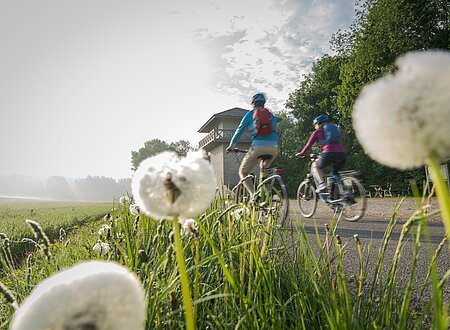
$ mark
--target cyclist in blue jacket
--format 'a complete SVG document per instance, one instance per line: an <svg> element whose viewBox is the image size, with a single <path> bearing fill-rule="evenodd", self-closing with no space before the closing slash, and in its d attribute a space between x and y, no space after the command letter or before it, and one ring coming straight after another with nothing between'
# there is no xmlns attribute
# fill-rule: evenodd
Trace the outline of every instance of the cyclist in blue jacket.
<svg viewBox="0 0 450 330"><path fill-rule="evenodd" d="M249 127L251 131L252 142L249 150L244 157L239 168L239 176L241 180L251 173L260 160L258 158L264 155L268 155L272 157L263 161L262 168L261 170L267 169L278 154L278 145L277 122L275 115L272 114L272 130L271 134L265 135L257 135L256 132L253 117L254 111L259 108L264 108L267 99L263 93L257 93L252 98L251 102L253 109L244 115L227 148L227 152L232 152L236 147L236 145L246 128ZM244 185L253 198L254 193L254 182L250 179L243 182Z"/></svg>

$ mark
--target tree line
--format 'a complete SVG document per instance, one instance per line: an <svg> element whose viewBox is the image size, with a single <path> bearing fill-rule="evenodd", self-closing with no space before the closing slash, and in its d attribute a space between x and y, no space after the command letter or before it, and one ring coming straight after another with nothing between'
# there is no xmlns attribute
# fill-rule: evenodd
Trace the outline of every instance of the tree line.
<svg viewBox="0 0 450 330"><path fill-rule="evenodd" d="M353 105L363 87L387 73L395 71L394 61L399 56L413 50L449 49L449 8L447 0L366 0L357 2L356 18L349 29L336 31L329 42L336 55L324 55L315 62L310 72L304 76L297 90L291 94L285 104L286 110L281 113L280 131L282 135L282 151L279 162L285 169L286 177L291 194L308 169L307 162L298 160L293 156L304 145L313 129L312 124L313 118L321 114L327 114L334 122L338 123L344 134L344 141L349 153L347 168L360 169L366 183L406 182L413 179L420 185L425 179L425 169L401 171L383 166L370 159L364 152L357 140L352 125L352 113Z"/></svg>

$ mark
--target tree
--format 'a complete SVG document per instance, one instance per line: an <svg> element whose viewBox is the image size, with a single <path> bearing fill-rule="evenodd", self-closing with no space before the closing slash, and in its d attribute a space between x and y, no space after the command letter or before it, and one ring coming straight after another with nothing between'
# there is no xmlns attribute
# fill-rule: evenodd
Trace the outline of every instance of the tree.
<svg viewBox="0 0 450 330"><path fill-rule="evenodd" d="M358 142L352 128L352 111L354 103L365 85L374 81L386 73L395 71L394 62L397 57L409 51L439 48L444 49L449 49L449 29L448 2L441 0L432 0L428 1L418 0L367 0L359 3L360 9L354 22L348 31L339 31L330 42L337 52L344 60L341 66L341 84L336 88L337 96L336 102L342 117L341 124L351 136L349 148L351 152L350 166L361 169L367 174L369 180L375 181L389 177L397 178L390 180L402 181L406 178L414 177L418 180L424 180L423 171L410 171L402 172L385 167L375 163L366 155Z"/></svg>
<svg viewBox="0 0 450 330"><path fill-rule="evenodd" d="M357 3L356 18L348 30L341 30L334 34L330 42L336 55L332 56L326 55L315 62L309 74L305 75L298 89L290 95L285 108L290 109L295 121L295 127L288 128L300 136L301 141L306 141L311 130L312 118L325 112L333 121L338 122L344 133L346 146L349 151L348 167L361 169L368 181L380 182L384 180L395 181L402 181L408 178L424 179L424 173L420 170L402 172L382 166L372 161L364 152L357 140L352 125L352 116L353 105L363 87L386 73L395 70L394 62L397 57L411 50L439 49L449 49L449 13L447 0L362 0ZM289 139L283 143L286 150Z"/></svg>
<svg viewBox="0 0 450 330"><path fill-rule="evenodd" d="M276 160L276 166L283 169L283 179L284 179L290 196L295 196L298 185L303 178L302 173L305 173L306 166L306 162L302 162L297 158L295 156L303 142L301 133L294 117L291 112L284 111L276 114L281 120L278 123L278 130L281 142L280 147L280 152Z"/></svg>
<svg viewBox="0 0 450 330"><path fill-rule="evenodd" d="M170 143L157 139L153 139L144 143L144 147L141 148L137 151L131 151L132 160L131 158L132 166L132 170L135 171L143 160L147 158L155 155L161 152L170 150L175 152L182 156L186 155L187 152L194 149L188 141L182 140L176 142Z"/></svg>
<svg viewBox="0 0 450 330"><path fill-rule="evenodd" d="M360 7L355 20L348 31L339 31L333 37L331 41L332 48L345 59L341 69L342 84L338 88L337 104L341 113L346 117L351 118L352 107L363 86L377 79L384 74L395 69L393 63L398 56L412 50L443 49L449 49L449 27L448 0L366 0L359 3Z"/></svg>
<svg viewBox="0 0 450 330"><path fill-rule="evenodd" d="M190 143L190 142L183 140L179 140L181 141L173 142L169 145L169 149L174 151L180 155L180 156L184 156L186 155L188 151L190 151L194 149Z"/></svg>

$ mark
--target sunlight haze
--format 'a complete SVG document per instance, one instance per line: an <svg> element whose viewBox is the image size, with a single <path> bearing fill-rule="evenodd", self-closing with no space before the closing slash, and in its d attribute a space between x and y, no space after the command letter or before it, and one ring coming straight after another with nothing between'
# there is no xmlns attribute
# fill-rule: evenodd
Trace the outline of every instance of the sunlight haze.
<svg viewBox="0 0 450 330"><path fill-rule="evenodd" d="M308 72L315 59L330 51L329 43L332 33L349 27L354 17L353 0L324 0L318 1L292 0L278 1L262 0L136 1L97 0L93 1L24 0L20 1L0 1L0 148L2 156L0 175L17 174L21 175L82 177L94 175L122 178L131 176L131 151L137 150L154 137L169 142L188 140L195 146L204 135L196 132L213 114L235 107L250 109L249 100L254 93L262 91L269 97L268 108L282 110L288 95L298 87L303 75Z"/></svg>

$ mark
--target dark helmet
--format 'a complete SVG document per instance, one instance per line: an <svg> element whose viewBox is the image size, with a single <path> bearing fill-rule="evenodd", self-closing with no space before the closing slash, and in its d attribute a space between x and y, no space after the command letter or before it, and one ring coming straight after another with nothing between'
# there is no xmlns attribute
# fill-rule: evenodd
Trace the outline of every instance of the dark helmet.
<svg viewBox="0 0 450 330"><path fill-rule="evenodd" d="M313 125L320 124L328 121L329 119L327 115L321 115L317 117L313 120Z"/></svg>
<svg viewBox="0 0 450 330"><path fill-rule="evenodd" d="M262 93L259 93L255 94L252 98L251 104L253 105L257 103L263 103L263 105L266 101L266 98L264 94Z"/></svg>

